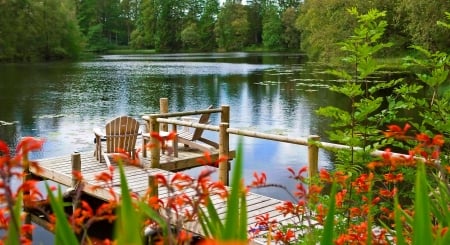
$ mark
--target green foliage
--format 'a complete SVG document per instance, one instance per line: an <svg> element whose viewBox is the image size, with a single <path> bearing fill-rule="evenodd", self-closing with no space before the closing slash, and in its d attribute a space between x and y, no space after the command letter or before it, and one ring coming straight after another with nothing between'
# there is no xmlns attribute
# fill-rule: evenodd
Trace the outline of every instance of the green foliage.
<svg viewBox="0 0 450 245"><path fill-rule="evenodd" d="M415 99L416 104L416 108L419 112L420 120L416 120L411 124L421 132L431 132L443 134L447 137L450 136L450 111L448 104L450 101L450 94L448 89L448 85L450 81L449 75L450 57L447 53L439 51L433 52L419 46L412 46L412 48L420 54L414 57L410 56L405 58L405 67L411 67L419 72L416 73L418 80L423 84L417 85L417 88L424 88L422 94L424 95L422 99ZM443 151L449 154L450 152L450 147L447 143Z"/></svg>
<svg viewBox="0 0 450 245"><path fill-rule="evenodd" d="M415 207L414 222L413 226L414 228L413 233L414 235L413 240L413 244L419 245L420 244L433 244L432 233L431 221L430 212L430 201L428 195L429 192L426 178L425 169L425 165L421 161L418 166L417 176L415 186Z"/></svg>
<svg viewBox="0 0 450 245"><path fill-rule="evenodd" d="M14 206L12 209L13 213L12 213L8 222L7 238L6 239L5 244L12 245L19 245L20 243L20 239L16 239L20 237L20 226L21 220L20 218L23 206L23 193L19 192L17 196L15 201Z"/></svg>
<svg viewBox="0 0 450 245"><path fill-rule="evenodd" d="M265 47L272 50L279 50L283 48L282 41L279 37L283 35L283 27L282 22L275 6L267 7L263 17L263 33L262 37L264 46Z"/></svg>
<svg viewBox="0 0 450 245"><path fill-rule="evenodd" d="M142 212L139 212L135 209L134 204L129 191L128 185L124 171L123 165L120 162L119 164L121 195L121 201L117 213L117 219L115 222L115 238L118 244L123 244L138 245L143 244L142 235L142 221L141 216Z"/></svg>
<svg viewBox="0 0 450 245"><path fill-rule="evenodd" d="M348 12L358 18L359 26L355 28L354 35L350 36L346 41L340 42L341 50L348 54L342 59L345 65L349 66L342 66L349 69L332 70L327 72L345 81L345 82L331 87L331 90L341 94L348 98L349 106L350 110L337 108L332 106L321 108L317 111L319 115L325 116L334 119L331 125L333 130L329 132L331 140L350 146L353 153L346 159L339 159L344 163L350 161L351 163L360 162L355 157L355 147L365 150L375 147L375 144L381 140L378 129L383 123L387 123L380 115L381 108L384 102L383 97L377 96L377 92L383 89L391 88L397 82L386 82L379 85L372 85L368 80L369 76L373 74L384 66L376 63L373 57L379 51L392 45L391 43L386 43L380 42L387 24L386 21L380 20L386 13L375 10L371 10L366 14L359 14L356 8L351 8ZM398 109L393 108L388 112L392 113ZM395 114L391 114L391 119L395 119ZM365 153L360 155L364 157Z"/></svg>
<svg viewBox="0 0 450 245"><path fill-rule="evenodd" d="M323 245L333 244L334 237L334 233L336 210L336 201L335 197L337 192L338 183L334 182L333 181L330 194L330 198L328 204L328 210L325 222L323 235L322 236L320 244Z"/></svg>
<svg viewBox="0 0 450 245"><path fill-rule="evenodd" d="M21 1L0 1L0 28L1 32L0 39L0 61L23 61L48 60L66 58L77 58L82 50L83 44L77 21L75 15L75 7L71 0L56 0L34 1L25 0Z"/></svg>
<svg viewBox="0 0 450 245"><path fill-rule="evenodd" d="M247 12L244 6L241 4L226 2L221 9L219 14L217 18L217 22L215 28L215 33L219 49L226 51L231 51L240 50L248 44L248 37L250 26L247 17Z"/></svg>
<svg viewBox="0 0 450 245"><path fill-rule="evenodd" d="M405 33L410 41L409 45L418 45L423 47L426 49L434 51L439 50L448 50L449 46L448 40L450 39L450 31L436 25L437 21L442 21L445 17L445 11L449 11L450 7L450 2L446 0L424 1L426 0L402 0L398 2L395 12L398 17L398 23L402 28L403 33Z"/></svg>
<svg viewBox="0 0 450 245"><path fill-rule="evenodd" d="M183 43L183 45L187 50L192 49L196 50L195 49L195 48L200 46L201 42L201 36L199 33L197 25L194 23L192 23L186 27L181 33L181 39Z"/></svg>
<svg viewBox="0 0 450 245"><path fill-rule="evenodd" d="M78 244L78 241L73 231L71 226L66 217L63 207L63 205L61 189L59 187L57 196L54 195L52 191L48 185L45 186L47 190L51 206L54 213L57 221L55 227L55 244Z"/></svg>
<svg viewBox="0 0 450 245"><path fill-rule="evenodd" d="M298 50L300 47L300 38L301 34L297 28L295 26L296 19L298 15L298 11L293 7L289 7L283 12L282 13L281 18L284 32L282 33L284 47L291 50Z"/></svg>

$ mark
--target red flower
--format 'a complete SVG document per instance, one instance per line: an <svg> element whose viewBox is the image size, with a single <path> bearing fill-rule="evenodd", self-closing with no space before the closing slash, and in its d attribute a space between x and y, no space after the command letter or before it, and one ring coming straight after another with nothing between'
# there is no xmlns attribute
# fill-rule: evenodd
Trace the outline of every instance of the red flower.
<svg viewBox="0 0 450 245"><path fill-rule="evenodd" d="M287 169L291 174L290 178L297 179L295 180L303 181L304 179L303 174L307 172L308 167L306 166L305 166L301 168L300 169L297 174L292 168L288 167Z"/></svg>
<svg viewBox="0 0 450 245"><path fill-rule="evenodd" d="M254 172L253 175L254 179L249 187L262 187L266 185L266 182L267 178L265 173L263 171L260 176L257 172Z"/></svg>
<svg viewBox="0 0 450 245"><path fill-rule="evenodd" d="M411 126L410 126L407 122L403 128L401 128L397 125L389 125L388 127L388 131L385 131L384 134L387 138L393 137L400 140L405 139L407 131L409 130Z"/></svg>
<svg viewBox="0 0 450 245"><path fill-rule="evenodd" d="M387 173L389 174L385 174L384 177L385 180L390 183L395 183L400 182L404 180L403 175L402 173L397 174Z"/></svg>

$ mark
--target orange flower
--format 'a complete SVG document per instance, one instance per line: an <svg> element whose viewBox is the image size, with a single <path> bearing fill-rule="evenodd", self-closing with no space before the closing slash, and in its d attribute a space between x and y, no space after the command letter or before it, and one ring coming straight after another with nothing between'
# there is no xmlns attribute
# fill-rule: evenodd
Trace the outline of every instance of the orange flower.
<svg viewBox="0 0 450 245"><path fill-rule="evenodd" d="M395 188L391 191L387 189L382 189L379 191L380 195L388 198L393 198L397 192L397 189Z"/></svg>
<svg viewBox="0 0 450 245"><path fill-rule="evenodd" d="M395 174L389 173L384 175L384 179L389 183L395 183L400 182L404 180L403 175L402 173Z"/></svg>
<svg viewBox="0 0 450 245"><path fill-rule="evenodd" d="M19 153L21 153L23 155L27 154L31 151L38 151L42 149L44 142L44 140L38 138L32 137L23 137L18 144L16 148L16 152Z"/></svg>
<svg viewBox="0 0 450 245"><path fill-rule="evenodd" d="M335 198L336 200L336 205L338 208L342 208L343 204L345 200L345 196L347 192L347 190L345 189L337 193L336 194Z"/></svg>
<svg viewBox="0 0 450 245"><path fill-rule="evenodd" d="M274 208L285 216L289 214L291 214L297 216L303 214L305 211L305 206L304 208L305 203L302 201L298 203L300 204L294 205L292 202L288 201L284 201L282 205L279 205Z"/></svg>
<svg viewBox="0 0 450 245"><path fill-rule="evenodd" d="M308 167L306 166L305 166L301 168L300 169L297 174L292 168L288 167L287 169L291 174L290 178L292 178L296 180L303 181L304 179L303 173L304 175L307 171Z"/></svg>
<svg viewBox="0 0 450 245"><path fill-rule="evenodd" d="M301 199L305 197L306 197L307 194L303 184L298 183L296 186L296 190L297 190L294 194L297 198Z"/></svg>
<svg viewBox="0 0 450 245"><path fill-rule="evenodd" d="M253 175L254 179L249 187L262 187L266 185L266 182L267 178L265 173L263 171L260 176L257 172L254 172Z"/></svg>
<svg viewBox="0 0 450 245"><path fill-rule="evenodd" d="M292 239L295 238L295 234L293 230L292 229L288 229L285 231L278 230L275 232L274 239L276 241L281 242L285 244L289 244Z"/></svg>
<svg viewBox="0 0 450 245"><path fill-rule="evenodd" d="M329 172L325 169L320 169L319 174L319 176L322 181L330 183L331 181L331 176Z"/></svg>
<svg viewBox="0 0 450 245"><path fill-rule="evenodd" d="M411 127L407 122L403 128L401 128L397 125L389 125L388 127L388 131L385 131L384 134L387 138L393 137L396 139L401 140L406 138L406 134L409 129Z"/></svg>

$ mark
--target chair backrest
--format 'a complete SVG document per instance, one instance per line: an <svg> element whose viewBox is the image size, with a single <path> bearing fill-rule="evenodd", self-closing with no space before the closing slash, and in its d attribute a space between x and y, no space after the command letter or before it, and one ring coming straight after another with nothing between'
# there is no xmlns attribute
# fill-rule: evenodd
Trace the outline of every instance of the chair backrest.
<svg viewBox="0 0 450 245"><path fill-rule="evenodd" d="M199 128L195 128L194 133L193 131L192 141L194 141L200 139L204 130L205 129ZM207 124L209 123L210 113L205 113L200 116L198 123L203 124ZM212 109L213 106L211 105L206 109Z"/></svg>
<svg viewBox="0 0 450 245"><path fill-rule="evenodd" d="M135 119L131 117L127 116L121 116L114 119L107 123L105 127L106 139L106 152L109 153L113 152L117 152L117 149L122 149L130 153L134 150L136 143L137 137L139 133L139 122Z"/></svg>

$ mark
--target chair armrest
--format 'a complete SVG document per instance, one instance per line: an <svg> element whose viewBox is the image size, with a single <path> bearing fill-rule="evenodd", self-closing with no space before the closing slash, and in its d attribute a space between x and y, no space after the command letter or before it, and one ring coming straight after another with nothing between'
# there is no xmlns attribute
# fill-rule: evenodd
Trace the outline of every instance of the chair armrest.
<svg viewBox="0 0 450 245"><path fill-rule="evenodd" d="M105 136L105 133L99 128L95 128L93 129L95 136L101 137Z"/></svg>

